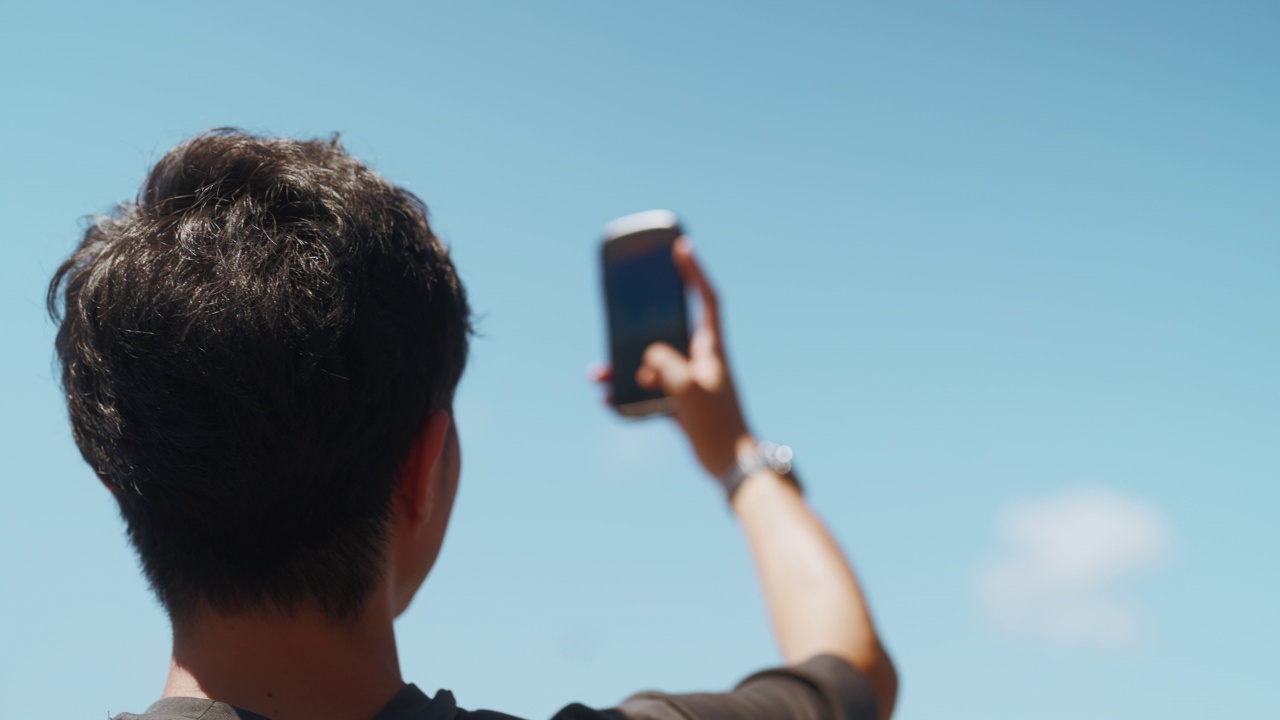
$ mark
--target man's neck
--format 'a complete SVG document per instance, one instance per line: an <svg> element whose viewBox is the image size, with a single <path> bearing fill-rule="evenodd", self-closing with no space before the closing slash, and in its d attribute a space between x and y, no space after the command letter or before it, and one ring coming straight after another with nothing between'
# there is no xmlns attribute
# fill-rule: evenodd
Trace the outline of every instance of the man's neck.
<svg viewBox="0 0 1280 720"><path fill-rule="evenodd" d="M224 615L204 612L192 621L175 623L173 657L163 696L206 698L221 701L278 720L318 720L371 717L402 688L392 622L386 603L373 597L360 616L337 625L318 612L304 610L294 614L263 613Z"/></svg>

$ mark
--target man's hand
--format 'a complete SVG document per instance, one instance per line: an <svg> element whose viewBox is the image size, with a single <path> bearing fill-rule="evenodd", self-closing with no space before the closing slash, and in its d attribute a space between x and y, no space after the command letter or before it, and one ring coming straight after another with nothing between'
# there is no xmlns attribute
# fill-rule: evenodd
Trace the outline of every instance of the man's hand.
<svg viewBox="0 0 1280 720"><path fill-rule="evenodd" d="M636 380L641 387L662 390L673 402L676 419L688 438L702 466L714 477L720 478L734 463L739 450L752 442L728 365L722 339L718 298L705 273L695 258L688 238L681 237L672 245L674 262L686 285L694 288L701 302L701 314L690 342L690 356L686 358L667 343L655 343L646 350Z"/></svg>
<svg viewBox="0 0 1280 720"><path fill-rule="evenodd" d="M647 348L636 376L637 383L645 389L660 389L672 400L676 420L687 436L700 463L712 477L720 478L733 466L740 451L751 447L754 442L747 427L726 358L722 340L718 298L705 273L694 257L691 244L682 236L674 243L672 252L675 264L685 283L697 292L701 303L701 314L690 342L690 354L687 358L669 344L655 343ZM610 378L610 369L604 368L596 372L596 380L606 383Z"/></svg>

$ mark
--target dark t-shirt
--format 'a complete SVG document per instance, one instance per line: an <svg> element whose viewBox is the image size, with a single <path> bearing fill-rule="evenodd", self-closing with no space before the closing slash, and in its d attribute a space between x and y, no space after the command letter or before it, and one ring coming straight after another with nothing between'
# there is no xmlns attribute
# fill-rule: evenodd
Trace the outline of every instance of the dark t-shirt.
<svg viewBox="0 0 1280 720"><path fill-rule="evenodd" d="M864 678L844 661L825 654L793 667L771 669L750 676L729 693L673 695L655 692L638 693L611 710L594 710L578 704L565 706L551 720L782 720L790 718L797 720L877 720L877 708L869 687ZM458 708L451 692L440 689L433 699L411 684L405 687L374 716L373 720L519 720L503 713L485 710L468 711ZM143 715L120 714L114 720L270 720L259 715L217 701L187 698L165 698L153 704Z"/></svg>

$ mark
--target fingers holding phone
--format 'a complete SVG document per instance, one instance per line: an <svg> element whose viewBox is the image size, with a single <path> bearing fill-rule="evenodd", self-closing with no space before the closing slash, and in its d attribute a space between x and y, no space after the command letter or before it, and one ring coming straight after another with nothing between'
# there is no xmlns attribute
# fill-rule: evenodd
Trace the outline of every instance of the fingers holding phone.
<svg viewBox="0 0 1280 720"><path fill-rule="evenodd" d="M659 413L673 414L687 436L703 467L716 478L733 464L741 447L751 441L722 347L719 301L672 212L654 211L621 218L607 226L603 253L606 303L608 308L612 368L597 371L596 379L612 386L612 404L626 417L641 417ZM697 291L702 309L697 327L690 334L687 316L686 287Z"/></svg>
<svg viewBox="0 0 1280 720"><path fill-rule="evenodd" d="M683 279L699 296L701 308L700 318L691 338L687 358L663 343L655 343L646 350L638 376L641 385L661 387L672 400L676 419L686 434L700 462L712 477L721 477L746 445L752 442L722 344L719 301L711 284L696 258L688 241L682 238L673 248L673 257Z"/></svg>

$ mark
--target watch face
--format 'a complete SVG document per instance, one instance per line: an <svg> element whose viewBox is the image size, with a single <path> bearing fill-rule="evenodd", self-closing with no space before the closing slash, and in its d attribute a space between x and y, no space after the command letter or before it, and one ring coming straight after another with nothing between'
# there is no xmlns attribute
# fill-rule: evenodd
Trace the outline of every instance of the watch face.
<svg viewBox="0 0 1280 720"><path fill-rule="evenodd" d="M789 446L776 444L771 442L763 442L758 445L757 453L766 465L773 471L784 475L790 472L792 468L793 451Z"/></svg>
<svg viewBox="0 0 1280 720"><path fill-rule="evenodd" d="M787 473L791 471L792 465L793 451L789 446L781 445L776 447L773 458L781 473Z"/></svg>
<svg viewBox="0 0 1280 720"><path fill-rule="evenodd" d="M735 465L720 478L721 484L731 500L742 482L750 475L758 470L766 469L789 481L798 490L803 493L802 485L794 473L792 449L788 446L765 441L757 443L754 452L746 453L739 457Z"/></svg>

